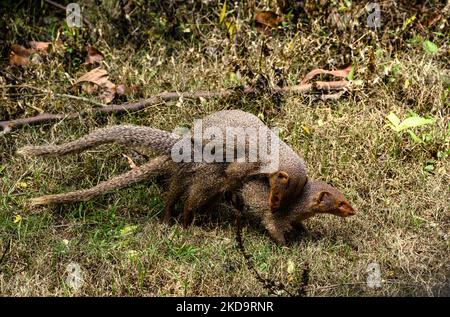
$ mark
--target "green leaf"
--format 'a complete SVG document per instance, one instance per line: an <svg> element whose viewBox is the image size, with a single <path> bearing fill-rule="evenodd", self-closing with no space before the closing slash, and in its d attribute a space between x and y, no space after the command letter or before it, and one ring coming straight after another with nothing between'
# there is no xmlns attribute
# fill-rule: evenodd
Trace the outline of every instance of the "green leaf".
<svg viewBox="0 0 450 317"><path fill-rule="evenodd" d="M387 118L392 125L394 130L396 130L396 129L400 123L400 119L397 116L397 115L391 112L387 117Z"/></svg>
<svg viewBox="0 0 450 317"><path fill-rule="evenodd" d="M402 67L398 64L394 64L391 69L392 76L396 77L399 72L400 72L401 68Z"/></svg>
<svg viewBox="0 0 450 317"><path fill-rule="evenodd" d="M222 8L220 14L219 19L219 23L220 25L223 21L225 17L226 13L226 0L225 0Z"/></svg>
<svg viewBox="0 0 450 317"><path fill-rule="evenodd" d="M235 23L231 22L225 22L225 24L227 28L230 39L232 38L236 24L235 26Z"/></svg>
<svg viewBox="0 0 450 317"><path fill-rule="evenodd" d="M433 136L429 134L427 134L422 137L422 138L424 142L431 142L433 140Z"/></svg>
<svg viewBox="0 0 450 317"><path fill-rule="evenodd" d="M428 166L427 164L424 168L426 172L427 171L430 172L434 170L434 165L430 164Z"/></svg>
<svg viewBox="0 0 450 317"><path fill-rule="evenodd" d="M410 136L413 140L414 141L418 143L422 143L423 142L413 131L409 130L408 132Z"/></svg>
<svg viewBox="0 0 450 317"><path fill-rule="evenodd" d="M125 227L120 230L120 231L121 236L126 236L132 233L136 230L138 226L134 225L135 226L126 225Z"/></svg>
<svg viewBox="0 0 450 317"><path fill-rule="evenodd" d="M397 131L401 131L412 128L434 123L435 119L429 119L423 118L419 116L413 116L415 117L410 117L402 121L397 127Z"/></svg>
<svg viewBox="0 0 450 317"><path fill-rule="evenodd" d="M406 19L406 20L403 25L402 30L404 31L408 25L412 23L412 22L416 20L416 15L411 16L410 18Z"/></svg>
<svg viewBox="0 0 450 317"><path fill-rule="evenodd" d="M424 50L428 53L431 54L436 54L438 50L438 46L432 42L428 40L425 40L423 43Z"/></svg>
<svg viewBox="0 0 450 317"><path fill-rule="evenodd" d="M15 215L13 222L13 223L17 224L15 223L20 223L22 220L22 216L20 215Z"/></svg>
<svg viewBox="0 0 450 317"><path fill-rule="evenodd" d="M446 151L448 152L438 151L437 154L438 159L442 159L448 157L450 154L450 149L448 150Z"/></svg>
<svg viewBox="0 0 450 317"><path fill-rule="evenodd" d="M352 66L347 76L348 81L349 80L353 80L354 74L354 66Z"/></svg>

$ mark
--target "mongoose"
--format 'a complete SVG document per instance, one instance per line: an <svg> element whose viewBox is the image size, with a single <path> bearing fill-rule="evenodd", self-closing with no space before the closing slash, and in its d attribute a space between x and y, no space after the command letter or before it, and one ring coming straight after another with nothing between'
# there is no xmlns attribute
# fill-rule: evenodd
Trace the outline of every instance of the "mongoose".
<svg viewBox="0 0 450 317"><path fill-rule="evenodd" d="M216 127L223 131L229 127L261 129L273 141L277 142L279 146L279 171L269 175L268 184L260 188L268 190L267 194L255 192L255 196L259 195L258 202L262 201L261 197L266 197L266 205L251 203L261 211L260 218L276 242L283 243L284 239L284 233L290 228L288 224L295 223L295 219L286 221L292 217L293 207L298 204L302 193L307 179L306 170L303 160L288 146L271 132L256 116L239 110L228 110L214 113L203 118L203 128ZM173 207L182 193L187 192L184 196L184 226L188 225L195 210L206 206L212 201L217 199L223 192L236 190L250 178L258 175L257 168L269 161L225 163L184 163L171 165L169 192L166 204L164 219L169 220ZM108 142L116 142L126 145L145 146L158 153L167 155L175 143L179 142L181 137L175 134L151 128L126 125L96 130L90 134L79 139L59 146L54 145L22 148L18 152L27 155L61 155L79 151ZM128 179L125 174L97 186L90 190L78 191L71 194L71 201L86 199L110 189L127 186L141 178ZM335 202L342 202L342 208L352 209L340 193L331 187L328 191L324 191L323 198L332 197ZM41 204L66 201L62 200L65 194L40 197L33 202ZM236 146L233 141L233 144L226 144L225 152L234 151ZM337 213L335 206L330 203L327 208L329 213ZM285 210L281 213L270 214L281 206ZM246 136L246 146L253 141L251 135ZM123 182L119 183L109 182L113 180ZM254 181L247 184L258 184ZM310 180L310 185L316 183ZM251 201L250 195L246 200ZM301 214L311 213L308 211ZM279 227L284 229L275 229Z"/></svg>
<svg viewBox="0 0 450 317"><path fill-rule="evenodd" d="M252 114L239 110L225 110L208 115L202 119L203 131L209 128L219 128L224 135L228 128L242 129L253 128L269 139L269 142L277 143L279 151L279 166L272 171L264 173L269 179L269 191L268 202L270 209L274 212L282 208L289 199L294 199L301 191L306 181L307 174L304 162L290 147L281 140L258 118ZM58 156L71 153L79 152L86 149L103 144L113 142L129 146L136 146L149 148L159 154L170 154L174 145L180 141L181 137L176 134L152 128L129 125L101 128L81 138L62 145L28 146L24 147L18 151L20 154L37 156L46 155ZM271 157L257 160L257 162L232 162L230 168L241 173L241 179L245 179L246 174L254 173L255 163L261 166L270 164ZM256 135L245 135L245 145L244 154L249 152L249 143L257 144L258 150L262 150ZM234 153L238 145L234 143L225 145L225 155L230 152Z"/></svg>
<svg viewBox="0 0 450 317"><path fill-rule="evenodd" d="M342 217L354 216L355 212L350 204L340 192L328 184L324 182L316 180L308 180L300 194L294 200L290 200L285 206L286 210L282 213L272 213L269 209L266 203L269 192L269 188L263 180L253 180L245 183L238 193L239 198L233 198L233 206L239 209L243 207L246 214L264 226L273 240L280 245L286 245L285 234L293 229L301 227L303 221L315 215L327 213ZM235 202L240 199L240 203Z"/></svg>

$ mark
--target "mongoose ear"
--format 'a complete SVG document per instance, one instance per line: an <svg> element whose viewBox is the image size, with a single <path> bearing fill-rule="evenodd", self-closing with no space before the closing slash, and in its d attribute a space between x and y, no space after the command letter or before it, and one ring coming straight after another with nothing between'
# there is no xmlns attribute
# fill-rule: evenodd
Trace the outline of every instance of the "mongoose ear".
<svg viewBox="0 0 450 317"><path fill-rule="evenodd" d="M327 197L331 197L332 194L330 192L324 191L322 191L318 193L315 199L315 203L318 204L319 204L324 201Z"/></svg>

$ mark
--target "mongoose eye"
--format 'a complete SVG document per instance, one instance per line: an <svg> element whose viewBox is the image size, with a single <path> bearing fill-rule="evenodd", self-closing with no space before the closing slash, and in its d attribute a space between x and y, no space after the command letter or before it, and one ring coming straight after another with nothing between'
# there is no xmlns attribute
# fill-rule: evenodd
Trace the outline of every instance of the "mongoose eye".
<svg viewBox="0 0 450 317"><path fill-rule="evenodd" d="M339 201L338 207L340 208L344 206L345 204L345 202L341 201L340 203Z"/></svg>

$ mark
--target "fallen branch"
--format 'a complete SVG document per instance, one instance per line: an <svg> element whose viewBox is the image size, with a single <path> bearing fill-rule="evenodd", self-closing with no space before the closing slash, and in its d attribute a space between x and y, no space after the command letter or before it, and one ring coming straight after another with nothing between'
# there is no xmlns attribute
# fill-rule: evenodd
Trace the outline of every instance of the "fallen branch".
<svg viewBox="0 0 450 317"><path fill-rule="evenodd" d="M247 87L242 90L226 90L215 92L205 91L191 92L164 92L143 100L122 104L104 105L86 98L64 94L60 94L52 93L55 97L69 98L80 100L91 103L100 107L73 113L65 114L58 114L44 113L31 117L4 121L0 121L0 126L3 130L0 135L4 135L10 132L15 128L26 125L36 124L58 120L79 117L89 113L96 114L103 114L129 112L134 112L159 103L164 102L177 100L181 98L186 99L193 99L195 100L228 97L239 93L246 94L259 93L257 88ZM314 90L330 91L331 90L345 90L350 88L351 82L347 81L319 82L283 87L276 87L270 90L273 93L302 93ZM324 100L331 99L336 100L342 95L331 94L328 99L325 94L321 98ZM47 93L51 93L47 90L25 85L22 87L29 88ZM12 87L11 86L2 86L5 88Z"/></svg>

